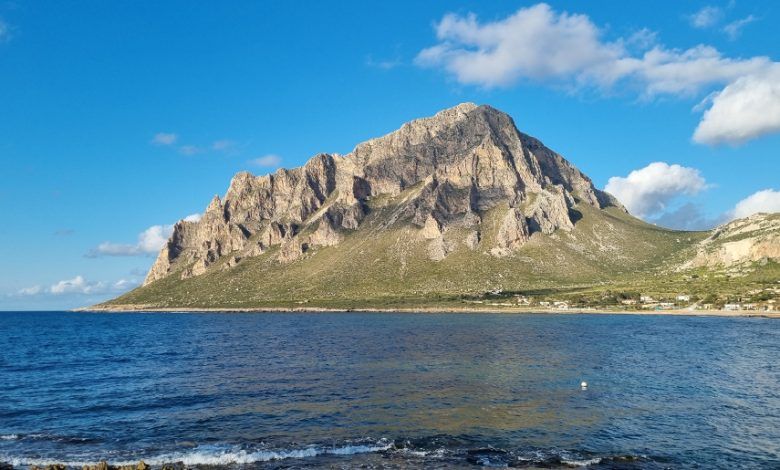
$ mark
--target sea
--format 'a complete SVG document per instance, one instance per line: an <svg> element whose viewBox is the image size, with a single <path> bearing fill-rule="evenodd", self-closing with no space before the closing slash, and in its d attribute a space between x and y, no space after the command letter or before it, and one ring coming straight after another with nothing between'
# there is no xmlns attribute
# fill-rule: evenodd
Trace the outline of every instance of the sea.
<svg viewBox="0 0 780 470"><path fill-rule="evenodd" d="M156 468L169 463L175 468L474 468L481 467L631 469L698 468L780 468L780 319L642 315L399 313L129 313L5 312L0 313L0 461L18 468L56 463L78 468L104 459L114 466L142 460Z"/></svg>

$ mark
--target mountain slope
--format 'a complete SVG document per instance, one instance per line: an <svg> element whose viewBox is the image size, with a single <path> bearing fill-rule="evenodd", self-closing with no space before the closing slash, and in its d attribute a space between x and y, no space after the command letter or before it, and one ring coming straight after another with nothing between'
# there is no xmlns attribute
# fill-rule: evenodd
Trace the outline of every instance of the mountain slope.
<svg viewBox="0 0 780 470"><path fill-rule="evenodd" d="M697 248L696 256L686 264L686 267L707 267L711 268L730 267L746 263L769 259L780 259L780 214L757 213L748 217L735 220L715 228L709 237L702 241Z"/></svg>
<svg viewBox="0 0 780 470"><path fill-rule="evenodd" d="M691 259L707 232L676 232L650 225L631 217L613 197L595 188L590 179L536 139L518 131L509 115L489 107L467 103L409 123L386 136L360 144L348 156L318 154L302 167L257 177L241 172L234 177L224 198L214 197L200 222L179 222L146 278L144 286L103 305L107 308L248 308L306 306L345 308L428 305L455 302L490 291L543 292L638 281L670 271Z"/></svg>

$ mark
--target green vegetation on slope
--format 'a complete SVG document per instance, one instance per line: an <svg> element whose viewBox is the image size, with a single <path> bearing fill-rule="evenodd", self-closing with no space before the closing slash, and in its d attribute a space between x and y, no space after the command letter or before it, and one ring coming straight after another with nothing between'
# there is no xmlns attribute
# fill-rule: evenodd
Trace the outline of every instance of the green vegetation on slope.
<svg viewBox="0 0 780 470"><path fill-rule="evenodd" d="M575 207L582 215L571 232L559 230L550 235L534 234L529 241L509 256L497 257L491 254L500 217L505 208L499 206L483 214L481 240L475 249L470 249L462 242L471 227L452 227L445 232L444 241L450 252L442 261L431 261L428 254L430 241L422 238L418 230L401 219L397 220L402 196L372 201L372 213L357 231L343 233L344 240L336 246L316 248L297 261L282 265L275 257L278 247L256 257L247 258L228 270L223 260L210 267L205 274L183 280L177 272L102 305L111 306L133 305L148 308L274 308L287 307L356 308L388 308L462 305L468 299L489 292L520 293L542 293L547 296L570 295L611 290L644 290L683 280L671 271L692 253L693 245L704 238L708 233L671 231L642 222L617 209L599 210L583 203Z"/></svg>

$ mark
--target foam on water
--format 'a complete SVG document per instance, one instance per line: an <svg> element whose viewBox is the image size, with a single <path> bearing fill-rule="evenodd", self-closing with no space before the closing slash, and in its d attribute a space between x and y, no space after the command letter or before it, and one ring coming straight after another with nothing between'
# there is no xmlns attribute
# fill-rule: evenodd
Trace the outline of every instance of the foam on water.
<svg viewBox="0 0 780 470"><path fill-rule="evenodd" d="M312 445L307 447L284 449L244 449L233 446L215 445L207 445L199 446L189 451L165 453L154 456L140 456L131 460L124 460L108 461L112 465L132 465L143 459L149 465L157 466L173 462L181 462L187 466L204 465L223 466L248 464L290 459L300 459L328 455L346 456L365 453L381 452L393 448L394 442L386 439L381 439L373 443L355 444L347 444L329 447ZM82 467L86 465L91 465L104 458L97 455L94 459L76 460L67 460L44 458L30 458L0 455L0 461L11 463L14 467L35 466L43 466L53 464L63 464L69 467Z"/></svg>
<svg viewBox="0 0 780 470"><path fill-rule="evenodd" d="M577 460L561 459L561 462L564 464L575 467L585 467L598 464L602 462L602 458L590 458L592 459Z"/></svg>

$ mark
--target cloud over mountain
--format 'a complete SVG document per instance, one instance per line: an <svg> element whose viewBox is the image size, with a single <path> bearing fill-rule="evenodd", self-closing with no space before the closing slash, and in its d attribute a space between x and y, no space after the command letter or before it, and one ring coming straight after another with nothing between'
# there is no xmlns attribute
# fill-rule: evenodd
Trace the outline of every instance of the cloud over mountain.
<svg viewBox="0 0 780 470"><path fill-rule="evenodd" d="M632 214L642 218L661 214L667 208L670 203L680 196L697 194L706 188L708 184L697 169L663 162L653 162L645 167L631 172L625 177L616 176L609 179L604 189L618 198Z"/></svg>
<svg viewBox="0 0 780 470"><path fill-rule="evenodd" d="M151 226L139 234L136 243L132 244L115 243L106 241L89 251L86 256L92 258L107 256L143 256L154 255L164 246L173 230L174 225L155 225ZM181 220L191 222L196 222L201 219L201 214L191 214Z"/></svg>
<svg viewBox="0 0 780 470"><path fill-rule="evenodd" d="M779 129L771 119L769 123L759 117L766 111L780 105L780 98L773 92L763 92L764 103L760 109L747 109L730 122L719 119L716 125L711 124L722 108L736 104L748 107L754 105L745 89L756 83L763 83L770 89L776 82L775 69L778 65L767 57L735 58L726 57L713 46L699 45L686 49L670 48L656 42L654 36L643 34L644 41L636 41L635 37L606 39L603 31L586 15L555 11L549 5L543 3L521 9L506 18L481 23L474 14L447 14L435 26L438 43L420 51L415 61L418 66L440 68L460 83L487 87L508 87L525 81L574 89L616 90L618 85L647 99L663 95L688 97L720 87L725 86L704 116L695 140L704 143L738 143ZM701 17L697 24L710 23Z"/></svg>

